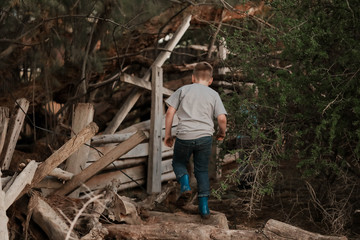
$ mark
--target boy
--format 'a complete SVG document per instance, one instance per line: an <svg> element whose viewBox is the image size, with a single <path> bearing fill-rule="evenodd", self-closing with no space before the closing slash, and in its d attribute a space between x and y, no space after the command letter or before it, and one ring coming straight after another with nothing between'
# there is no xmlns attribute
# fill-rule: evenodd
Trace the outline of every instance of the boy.
<svg viewBox="0 0 360 240"><path fill-rule="evenodd" d="M168 107L166 114L165 125L165 138L164 142L166 146L172 147L174 141L171 135L171 129L175 111L179 119L179 123L177 127L176 138L172 165L177 179L180 183L181 187L181 195L177 202L178 205L184 205L191 198L191 190L189 184L189 176L187 170L187 164L192 153L194 157L194 171L197 181L198 191L199 209L200 215L204 218L209 218L210 214L208 206L208 198L210 194L210 190L208 172L209 159L211 154L212 142L212 136L214 132L214 124L213 119L217 118L219 129L217 136L217 140L223 140L226 132L226 111L220 98L218 93L209 87L213 80L212 76L213 68L208 62L200 62L195 66L192 77L192 84L181 87L166 100Z"/></svg>

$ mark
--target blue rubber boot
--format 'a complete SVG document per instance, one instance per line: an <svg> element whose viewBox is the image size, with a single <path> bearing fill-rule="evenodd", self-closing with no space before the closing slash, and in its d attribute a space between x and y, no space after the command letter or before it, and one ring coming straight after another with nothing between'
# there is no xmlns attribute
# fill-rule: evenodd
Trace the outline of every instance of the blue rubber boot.
<svg viewBox="0 0 360 240"><path fill-rule="evenodd" d="M186 174L182 176L179 180L181 187L181 193L188 191L192 191L191 190L189 183L189 176Z"/></svg>
<svg viewBox="0 0 360 240"><path fill-rule="evenodd" d="M198 198L199 204L199 211L202 218L206 219L210 218L210 212L208 206L208 197L200 197Z"/></svg>
<svg viewBox="0 0 360 240"><path fill-rule="evenodd" d="M189 183L189 176L186 174L185 173L179 180L181 186L180 190L181 194L179 198L176 203L177 206L182 206L186 205L189 201L191 197L192 193Z"/></svg>

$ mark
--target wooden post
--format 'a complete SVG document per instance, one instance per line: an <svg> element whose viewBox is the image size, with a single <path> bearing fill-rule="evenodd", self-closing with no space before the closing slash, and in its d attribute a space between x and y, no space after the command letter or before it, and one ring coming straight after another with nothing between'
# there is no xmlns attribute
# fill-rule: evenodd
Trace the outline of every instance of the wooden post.
<svg viewBox="0 0 360 240"><path fill-rule="evenodd" d="M163 101L162 87L163 83L163 73L162 68L157 66L152 66L152 91L151 112L150 129L149 152L148 170L147 185L147 191L149 194L153 193L157 193L161 192L161 171L162 149L162 121L163 111L162 107Z"/></svg>
<svg viewBox="0 0 360 240"><path fill-rule="evenodd" d="M104 134L111 134L115 132L129 112L135 104L142 94L143 91L138 89L133 89L131 93L108 126L104 132ZM175 47L190 25L191 15L188 15L183 21L171 40L167 44L165 47L165 51L161 52L154 62L152 66L157 66L161 67L168 57L170 56L171 52ZM151 72L149 70L142 79L149 82Z"/></svg>
<svg viewBox="0 0 360 240"><path fill-rule="evenodd" d="M4 145L6 135L9 121L9 109L6 107L0 107L0 156Z"/></svg>
<svg viewBox="0 0 360 240"><path fill-rule="evenodd" d="M80 132L84 127L93 121L94 112L94 108L92 104L86 103L80 103L76 105L73 115L72 122L72 136L74 136ZM82 146L74 153L67 159L66 164L65 170L72 173L76 174L81 172L87 160L89 152L89 146ZM88 140L87 144L91 143Z"/></svg>
<svg viewBox="0 0 360 240"><path fill-rule="evenodd" d="M16 108L16 114L11 117L9 124L8 132L6 136L4 144L4 148L0 156L0 158L1 168L4 170L8 170L10 165L11 161L20 132L22 128L26 113L29 107L29 101L28 101L24 98L16 100L15 110Z"/></svg>
<svg viewBox="0 0 360 240"><path fill-rule="evenodd" d="M93 121L94 112L94 108L92 104L88 103L78 103L75 108L73 113L72 122L72 136L76 135L79 132L88 124ZM65 170L74 174L80 173L84 167L87 161L89 153L89 146L83 145L74 153L67 159L66 163ZM79 192L76 191L71 194L71 197L75 198L79 197ZM90 140L85 143L90 144Z"/></svg>
<svg viewBox="0 0 360 240"><path fill-rule="evenodd" d="M15 180L10 187L6 192L5 197L5 208L8 209L18 197L18 196L26 186L28 184L30 184L33 178L38 165L33 159L22 171L16 178Z"/></svg>
<svg viewBox="0 0 360 240"><path fill-rule="evenodd" d="M5 200L5 194L3 190L2 189L1 178L2 174L0 169L0 239L7 240L9 239L8 228L7 229L8 218L6 214Z"/></svg>
<svg viewBox="0 0 360 240"><path fill-rule="evenodd" d="M61 195L65 195L71 192L97 173L103 169L108 165L130 150L138 144L147 138L146 134L143 132L139 132L134 135L126 141L120 144L115 148L98 160L81 172L75 176L62 187L53 194Z"/></svg>

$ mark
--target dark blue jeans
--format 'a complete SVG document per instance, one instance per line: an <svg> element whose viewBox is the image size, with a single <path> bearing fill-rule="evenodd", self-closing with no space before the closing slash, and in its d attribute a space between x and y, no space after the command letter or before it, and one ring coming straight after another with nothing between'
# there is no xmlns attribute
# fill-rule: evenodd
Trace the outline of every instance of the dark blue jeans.
<svg viewBox="0 0 360 240"><path fill-rule="evenodd" d="M179 180L183 175L188 174L187 169L187 165L190 158L191 154L193 154L194 162L194 173L197 180L198 192L198 197L205 197L210 195L210 188L208 172L209 158L210 160L212 145L212 136L207 136L196 139L190 140L183 140L176 138L174 149L174 153L172 165L177 179Z"/></svg>

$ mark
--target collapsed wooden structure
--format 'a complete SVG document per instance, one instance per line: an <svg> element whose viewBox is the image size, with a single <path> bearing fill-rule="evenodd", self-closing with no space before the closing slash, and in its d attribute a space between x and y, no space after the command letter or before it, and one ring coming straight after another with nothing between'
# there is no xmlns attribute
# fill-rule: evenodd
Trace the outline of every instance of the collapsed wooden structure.
<svg viewBox="0 0 360 240"><path fill-rule="evenodd" d="M211 219L204 221L197 214L197 207L191 203L183 208L184 212L166 213L153 211L155 205L163 203L173 204L177 194L176 187L170 183L163 191L160 183L176 179L171 166L173 149L163 145L164 127L164 107L163 98L172 94L172 90L164 87L161 67L190 25L191 15L188 15L184 20L172 38L142 78L121 73L116 76L123 82L136 86L103 133L98 135L98 126L93 122L94 108L90 103L79 103L75 106L72 118L72 137L42 163L29 159L20 174L1 178L0 201L0 239L9 239L7 210L12 206L28 216L27 227L31 218L50 239L104 239L108 237L112 239L253 239L285 239L291 236L296 239L347 239L343 237L332 237L311 233L274 220L269 220L261 232L253 230L229 230L226 218L224 214L213 211ZM3 171L8 170L30 102L25 99L17 99L12 115L8 108L0 107L0 164ZM151 91L151 119L117 131L122 122L143 93L143 91ZM119 195L118 191L147 184L148 199L138 203ZM115 222L126 224L101 224L99 218L103 215ZM228 155L223 162L224 165L235 161L236 157ZM177 121L173 123L173 134L176 130ZM36 235L36 231L30 234Z"/></svg>

